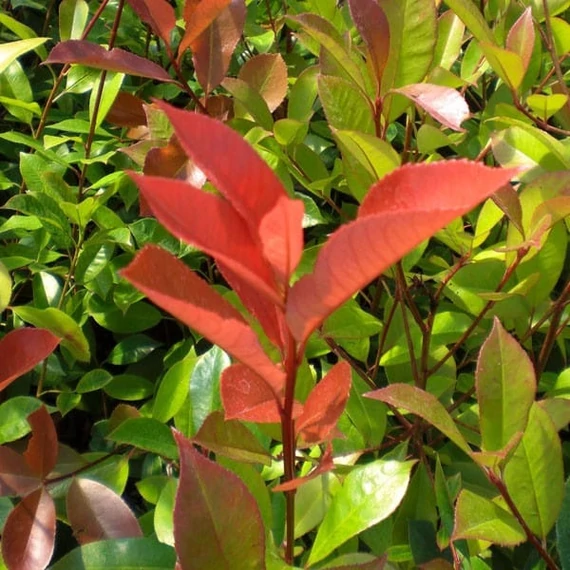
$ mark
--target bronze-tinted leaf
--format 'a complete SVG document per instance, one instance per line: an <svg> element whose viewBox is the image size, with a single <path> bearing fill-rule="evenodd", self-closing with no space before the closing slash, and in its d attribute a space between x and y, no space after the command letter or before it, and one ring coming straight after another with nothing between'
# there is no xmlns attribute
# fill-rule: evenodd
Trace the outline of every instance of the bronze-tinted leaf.
<svg viewBox="0 0 570 570"><path fill-rule="evenodd" d="M159 81L172 82L173 80L163 68L149 60L131 53L119 48L108 50L98 44L83 40L70 40L65 42L61 42L54 47L44 63L49 64L59 63L68 64L79 64L89 67L154 79Z"/></svg>
<svg viewBox="0 0 570 570"><path fill-rule="evenodd" d="M111 539L141 537L142 533L137 519L121 497L107 487L96 481L80 478L75 478L72 483L68 492L66 501L68 517L76 539L81 544L87 544L94 541Z"/></svg>
<svg viewBox="0 0 570 570"><path fill-rule="evenodd" d="M22 456L6 446L0 446L0 496L23 496L29 493L35 489L41 484L40 480L30 468L28 464Z"/></svg>
<svg viewBox="0 0 570 570"><path fill-rule="evenodd" d="M147 124L147 118L143 106L145 101L127 92L120 92L113 103L105 118L106 121L116 126L132 128Z"/></svg>
<svg viewBox="0 0 570 570"><path fill-rule="evenodd" d="M531 6L529 6L521 15L509 31L506 42L506 47L520 56L522 61L524 70L527 70L531 59L535 41L535 33Z"/></svg>
<svg viewBox="0 0 570 570"><path fill-rule="evenodd" d="M174 526L175 546L179 561L184 570L265 570L265 531L256 501L239 477L206 458L195 450L191 442L176 431L175 438L179 447L180 465L180 477L174 512Z"/></svg>
<svg viewBox="0 0 570 570"><path fill-rule="evenodd" d="M162 38L168 46L170 44L170 34L176 24L176 16L173 7L169 4L167 0L127 0L133 9L137 14L141 20L149 25L155 34Z"/></svg>
<svg viewBox="0 0 570 570"><path fill-rule="evenodd" d="M280 54L259 54L248 60L241 68L237 77L248 84L251 88L262 96L271 112L275 110L281 103L285 97L287 92L287 68L285 62Z"/></svg>
<svg viewBox="0 0 570 570"><path fill-rule="evenodd" d="M55 505L49 493L42 487L26 496L10 513L5 524L2 537L2 554L4 562L10 570L42 570L47 567L53 553L54 546L56 519Z"/></svg>
<svg viewBox="0 0 570 570"><path fill-rule="evenodd" d="M25 452L24 457L32 470L39 478L45 478L54 468L56 464L58 456L58 438L52 418L44 405L28 416L28 422L32 429L32 434Z"/></svg>

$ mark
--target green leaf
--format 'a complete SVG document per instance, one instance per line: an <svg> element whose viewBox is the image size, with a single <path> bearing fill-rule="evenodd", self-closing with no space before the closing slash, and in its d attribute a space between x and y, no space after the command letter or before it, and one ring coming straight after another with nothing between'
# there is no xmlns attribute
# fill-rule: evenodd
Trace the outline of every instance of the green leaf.
<svg viewBox="0 0 570 570"><path fill-rule="evenodd" d="M0 260L0 313L4 311L9 304L10 303L12 286L12 280L10 274L2 262Z"/></svg>
<svg viewBox="0 0 570 570"><path fill-rule="evenodd" d="M319 529L307 563L309 565L314 564L327 556L336 548L354 536L386 518L397 508L404 496L409 482L411 470L416 461L401 462L392 460L377 460L364 466L354 468L345 479L342 489L334 496L332 503Z"/></svg>
<svg viewBox="0 0 570 570"><path fill-rule="evenodd" d="M524 0L522 4L531 6L533 15L539 22L543 22L545 18L545 14L543 0ZM570 5L570 0L547 0L548 4L549 14L552 17L564 12Z"/></svg>
<svg viewBox="0 0 570 570"><path fill-rule="evenodd" d="M198 360L196 356L191 355L176 363L167 371L161 381L153 403L152 414L155 419L162 422L167 422L180 410L189 391L191 375Z"/></svg>
<svg viewBox="0 0 570 570"><path fill-rule="evenodd" d="M108 360L111 364L120 365L129 364L138 362L146 357L156 349L161 343L152 339L146 335L141 334L137 334L128 337L117 344L108 356Z"/></svg>
<svg viewBox="0 0 570 570"><path fill-rule="evenodd" d="M151 452L169 459L176 460L178 457L178 451L170 428L164 424L154 419L153 418L130 418L125 420L114 430L106 438L117 443L128 444L143 450Z"/></svg>
<svg viewBox="0 0 570 570"><path fill-rule="evenodd" d="M561 18L551 18L551 25L554 42L557 55L561 57L562 56L570 51L570 23Z"/></svg>
<svg viewBox="0 0 570 570"><path fill-rule="evenodd" d="M564 495L564 474L561 444L555 427L545 410L534 403L529 415L528 424L521 441L505 468L504 479L511 498L531 531L541 539L545 539L557 520Z"/></svg>
<svg viewBox="0 0 570 570"><path fill-rule="evenodd" d="M109 381L103 388L106 394L117 400L135 401L148 398L154 393L154 384L145 378L131 374L123 374L116 376Z"/></svg>
<svg viewBox="0 0 570 570"><path fill-rule="evenodd" d="M269 131L273 130L273 119L266 102L260 94L251 87L243 80L235 78L226 78L222 83L223 87L232 94L234 98L242 104L258 125Z"/></svg>
<svg viewBox="0 0 570 570"><path fill-rule="evenodd" d="M61 345L67 349L75 359L84 362L89 362L91 358L89 346L87 339L78 323L71 317L62 311L56 308L39 309L31 306L21 306L17 307L12 307L13 312L18 315L21 319L39 328L43 328L47 329L55 335L62 338Z"/></svg>
<svg viewBox="0 0 570 570"><path fill-rule="evenodd" d="M520 55L507 49L502 48L490 43L481 43L480 45L490 65L500 78L512 89L516 91L522 82L525 72L523 61Z"/></svg>
<svg viewBox="0 0 570 570"><path fill-rule="evenodd" d="M154 538L130 538L124 539L99 541L84 545L71 551L50 568L50 570L105 570L109 569L120 570L132 569L143 570L172 570L176 562L176 554L172 547L162 544Z"/></svg>
<svg viewBox="0 0 570 570"><path fill-rule="evenodd" d="M102 95L99 101L96 120L94 122L96 128L100 126L113 104L121 88L125 75L122 73L114 73L108 72L105 77ZM100 78L91 92L89 103L89 116L90 122L94 120L98 92L101 80Z"/></svg>
<svg viewBox="0 0 570 570"><path fill-rule="evenodd" d="M37 48L51 38L41 37L39 38L30 38L11 42L7 42L0 45L0 74L4 72L17 58L26 53Z"/></svg>
<svg viewBox="0 0 570 570"><path fill-rule="evenodd" d="M560 515L556 523L556 543L562 566L562 570L570 570L570 478L566 481L565 488L565 493L560 512Z"/></svg>
<svg viewBox="0 0 570 570"><path fill-rule="evenodd" d="M174 546L174 523L173 514L175 506L175 499L178 481L174 479L169 478L160 493L154 513L154 528L158 539L163 543Z"/></svg>
<svg viewBox="0 0 570 570"><path fill-rule="evenodd" d="M527 354L512 336L507 333L496 317L491 333L482 346L478 360L476 374L476 387L480 413L480 424L482 440L482 449L488 451L498 451L504 448L516 433L524 431L530 409L535 397L536 383L534 368Z"/></svg>
<svg viewBox="0 0 570 570"><path fill-rule="evenodd" d="M281 119L275 122L273 129L275 138L280 145L284 146L302 144L308 132L308 123L286 118L285 119Z"/></svg>
<svg viewBox="0 0 570 570"><path fill-rule="evenodd" d="M42 405L41 401L35 398L24 396L15 396L0 405L0 445L14 441L19 439L30 433L31 428L27 420L28 416Z"/></svg>
<svg viewBox="0 0 570 570"><path fill-rule="evenodd" d="M465 26L461 20L452 10L448 10L438 18L438 24L437 42L432 63L432 69L438 67L449 70L457 59L460 53L465 30Z"/></svg>
<svg viewBox="0 0 570 570"><path fill-rule="evenodd" d="M526 103L537 116L546 121L564 107L568 101L568 96L563 94L541 95L543 94L534 94L528 96L526 99Z"/></svg>
<svg viewBox="0 0 570 570"><path fill-rule="evenodd" d="M144 301L134 303L128 307L125 311L121 311L115 304L106 303L94 295L89 301L88 307L90 314L99 325L115 333L125 334L141 332L153 327L159 323L162 317L160 311L155 307Z"/></svg>
<svg viewBox="0 0 570 570"><path fill-rule="evenodd" d="M472 0L446 0L446 4L464 23L476 39L480 42L487 42L495 45L495 39L493 34L479 8Z"/></svg>
<svg viewBox="0 0 570 570"><path fill-rule="evenodd" d="M85 0L62 0L59 7L59 19L60 41L66 41L72 39L80 39L87 22L89 14L89 6Z"/></svg>
<svg viewBox="0 0 570 570"><path fill-rule="evenodd" d="M370 100L356 86L339 77L320 75L318 81L318 90L320 99L328 121L331 127L344 130L352 130L367 133L371 135L375 132L373 111Z"/></svg>
<svg viewBox="0 0 570 570"><path fill-rule="evenodd" d="M455 525L452 539L456 540L460 538L482 540L505 546L513 546L526 541L526 536L521 526L512 514L491 501L464 488L460 493L455 507Z"/></svg>
<svg viewBox="0 0 570 570"><path fill-rule="evenodd" d="M431 394L413 386L406 384L393 384L385 388L368 393L368 397L380 400L389 404L397 408L402 408L424 419L438 429L466 453L470 454L471 450L465 439L459 431L450 415L442 404Z"/></svg>
<svg viewBox="0 0 570 570"><path fill-rule="evenodd" d="M313 107L317 94L317 79L319 71L318 66L312 66L303 70L293 85L290 90L287 109L288 117L290 119L302 122L308 122L313 114Z"/></svg>

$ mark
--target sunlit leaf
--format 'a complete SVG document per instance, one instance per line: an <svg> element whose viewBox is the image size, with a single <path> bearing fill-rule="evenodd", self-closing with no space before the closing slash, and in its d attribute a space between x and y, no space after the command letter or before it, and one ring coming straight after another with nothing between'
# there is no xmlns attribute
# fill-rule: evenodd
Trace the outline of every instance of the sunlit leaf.
<svg viewBox="0 0 570 570"><path fill-rule="evenodd" d="M44 38L29 38L11 42L6 42L0 45L0 74L5 72L5 71L17 58L26 53L37 48L47 41L49 38L42 37Z"/></svg>
<svg viewBox="0 0 570 570"><path fill-rule="evenodd" d="M154 33L163 39L167 45L170 45L170 34L176 24L176 16L174 10L167 0L127 0L127 1L142 21L146 23L150 26Z"/></svg>
<svg viewBox="0 0 570 570"><path fill-rule="evenodd" d="M23 456L6 446L0 446L0 496L24 496L36 489L41 484L41 480L37 476L32 470Z"/></svg>
<svg viewBox="0 0 570 570"><path fill-rule="evenodd" d="M523 64L523 70L527 70L530 62L535 41L535 35L531 9L529 6L521 15L513 25L508 34L506 42L507 49L516 53L520 56Z"/></svg>
<svg viewBox="0 0 570 570"><path fill-rule="evenodd" d="M287 68L285 62L280 54L259 54L246 61L246 62L240 69L238 78L242 80L263 97L271 113L281 104L287 93Z"/></svg>

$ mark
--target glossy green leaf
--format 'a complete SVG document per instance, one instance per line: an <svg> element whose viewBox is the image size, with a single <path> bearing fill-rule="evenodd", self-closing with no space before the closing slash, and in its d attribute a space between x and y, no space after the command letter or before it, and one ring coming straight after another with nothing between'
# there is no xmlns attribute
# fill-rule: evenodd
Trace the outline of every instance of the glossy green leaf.
<svg viewBox="0 0 570 570"><path fill-rule="evenodd" d="M174 521L173 516L175 505L175 499L178 481L174 479L169 478L160 493L154 513L154 528L158 539L163 543L174 547Z"/></svg>
<svg viewBox="0 0 570 570"><path fill-rule="evenodd" d="M150 304L143 301L132 304L123 312L114 304L108 304L93 296L89 303L89 312L96 322L101 326L113 332L124 334L141 332L155 326L161 319L161 315L160 311Z"/></svg>
<svg viewBox="0 0 570 570"><path fill-rule="evenodd" d="M11 398L0 405L0 444L11 442L20 439L30 432L31 428L26 418L42 405L41 401L35 398L24 396L18 396Z"/></svg>
<svg viewBox="0 0 570 570"><path fill-rule="evenodd" d="M42 37L37 38L31 38L10 42L3 43L0 47L0 73L2 73L20 56L32 50L36 49L48 40L50 38Z"/></svg>
<svg viewBox="0 0 570 570"><path fill-rule="evenodd" d="M136 401L150 397L154 391L154 384L145 378L131 374L118 375L113 378L103 386L104 392L116 400Z"/></svg>
<svg viewBox="0 0 570 570"><path fill-rule="evenodd" d="M109 362L116 365L130 364L142 360L156 349L161 344L145 335L137 334L128 337L117 344L110 353L108 357Z"/></svg>
<svg viewBox="0 0 570 570"><path fill-rule="evenodd" d="M537 116L546 121L562 109L568 102L568 96L563 94L541 95L543 94L534 94L528 96L526 99L526 103Z"/></svg>
<svg viewBox="0 0 570 570"><path fill-rule="evenodd" d="M491 30L487 24L478 6L470 0L450 0L445 3L463 22L476 39L481 42L495 43L495 39Z"/></svg>
<svg viewBox="0 0 570 570"><path fill-rule="evenodd" d="M177 459L178 453L171 431L166 425L152 418L130 418L123 422L106 437L111 441L126 444L160 455L169 459Z"/></svg>
<svg viewBox="0 0 570 570"><path fill-rule="evenodd" d="M422 418L438 429L466 453L468 454L472 451L464 438L459 431L450 415L442 404L431 394L413 386L406 384L393 384L389 386L369 393L366 395L372 399L377 399L397 408L401 408Z"/></svg>
<svg viewBox="0 0 570 570"><path fill-rule="evenodd" d="M223 87L232 94L235 99L241 103L257 124L269 131L273 129L273 119L266 102L260 94L256 91L247 83L241 79L233 78L226 78L222 83Z"/></svg>
<svg viewBox="0 0 570 570"><path fill-rule="evenodd" d="M539 22L543 22L545 18L545 13L543 0L524 0L522 4L531 6L533 15ZM570 0L546 0L548 3L548 10L551 17L559 14L565 11L570 5Z"/></svg>
<svg viewBox="0 0 570 570"><path fill-rule="evenodd" d="M551 25L555 48L557 55L562 56L570 51L570 23L561 18L551 18Z"/></svg>
<svg viewBox="0 0 570 570"><path fill-rule="evenodd" d="M491 333L482 346L478 359L476 375L476 386L480 412L480 423L483 449L489 451L497 451L505 447L516 433L524 431L530 409L535 397L536 383L534 368L526 353L513 337L506 332L496 317Z"/></svg>
<svg viewBox="0 0 570 570"><path fill-rule="evenodd" d="M71 39L80 39L88 19L89 13L89 8L86 0L62 0L59 6L59 18L60 40L65 41Z"/></svg>
<svg viewBox="0 0 570 570"><path fill-rule="evenodd" d="M345 80L338 77L321 75L318 80L318 89L320 100L323 106L329 125L337 129L350 130L371 134L375 132L373 111L370 100L357 88Z"/></svg>
<svg viewBox="0 0 570 570"><path fill-rule="evenodd" d="M570 479L567 479L565 486L565 492L559 517L556 523L556 545L560 557L562 570L570 570Z"/></svg>
<svg viewBox="0 0 570 570"><path fill-rule="evenodd" d="M39 309L32 306L22 306L11 308L21 319L37 327L45 328L57 336L62 338L61 345L70 351L73 357L83 362L89 362L90 358L90 351L88 342L81 328L74 319L59 309L53 308Z"/></svg>
<svg viewBox="0 0 570 570"><path fill-rule="evenodd" d="M0 313L3 312L10 302L11 297L12 285L12 280L10 274L2 262L0 260Z"/></svg>
<svg viewBox="0 0 570 570"><path fill-rule="evenodd" d="M460 493L455 508L455 525L452 539L455 540L460 538L482 540L501 545L516 545L526 540L526 536L521 526L512 514L490 500L464 488Z"/></svg>
<svg viewBox="0 0 570 570"><path fill-rule="evenodd" d="M140 570L172 570L176 561L176 554L172 547L162 544L154 538L129 538L127 539L108 540L96 542L82 546L71 551L52 566L50 570L124 570L128 568L136 568Z"/></svg>
<svg viewBox="0 0 570 570"><path fill-rule="evenodd" d="M511 498L531 531L540 538L545 539L557 520L564 495L564 475L561 444L555 427L545 410L534 403L529 415L528 424L521 441L505 468L504 479Z"/></svg>
<svg viewBox="0 0 570 570"><path fill-rule="evenodd" d="M341 490L336 493L319 529L309 557L308 564L314 564L321 560L346 541L364 530L385 519L398 507L406 492L412 468L416 461L401 462L392 460L376 460L366 465L354 468L345 479Z"/></svg>
<svg viewBox="0 0 570 570"><path fill-rule="evenodd" d="M99 86L102 78L99 80L92 90L89 104L89 118L90 122L94 122L96 128L100 126L111 108L121 88L125 75L122 73L112 73L108 72L105 76L102 94L98 102L98 107L96 107L97 98L97 94L99 90ZM95 118L95 111L97 108L97 115Z"/></svg>
<svg viewBox="0 0 570 570"><path fill-rule="evenodd" d="M523 61L519 54L507 49L501 48L493 44L487 43L482 43L481 46L490 65L500 78L516 92L523 80L525 71Z"/></svg>
<svg viewBox="0 0 570 570"><path fill-rule="evenodd" d="M317 94L317 80L319 69L316 65L305 69L299 76L291 88L289 94L287 112L290 119L302 122L309 120L313 114L313 107Z"/></svg>
<svg viewBox="0 0 570 570"><path fill-rule="evenodd" d="M459 56L463 39L465 29L465 25L457 15L452 10L448 10L441 15L438 20L438 26L437 43L434 50L434 55L432 64L432 68L438 66L449 70Z"/></svg>

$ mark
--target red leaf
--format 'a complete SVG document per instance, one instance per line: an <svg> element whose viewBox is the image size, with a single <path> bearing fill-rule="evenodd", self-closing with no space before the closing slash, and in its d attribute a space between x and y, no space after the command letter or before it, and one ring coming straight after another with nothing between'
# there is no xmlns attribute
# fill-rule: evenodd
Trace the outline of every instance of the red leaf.
<svg viewBox="0 0 570 570"><path fill-rule="evenodd" d="M11 570L42 570L47 567L53 553L54 547L56 517L55 508L52 498L44 488L40 488L25 497L9 514L4 527L2 538L2 553L5 564Z"/></svg>
<svg viewBox="0 0 570 570"><path fill-rule="evenodd" d="M170 34L176 25L176 16L173 7L165 0L127 0L130 5L142 21L149 25L155 34L162 38L166 44L170 46Z"/></svg>
<svg viewBox="0 0 570 570"><path fill-rule="evenodd" d="M147 124L147 118L143 106L145 101L127 92L120 92L113 103L105 119L109 123L122 127L135 127Z"/></svg>
<svg viewBox="0 0 570 570"><path fill-rule="evenodd" d="M305 483L323 474L333 470L335 467L333 460L331 443L329 442L318 466L306 476L293 479L280 484L271 489L275 492L286 492L294 490L298 488Z"/></svg>
<svg viewBox="0 0 570 570"><path fill-rule="evenodd" d="M53 48L48 57L43 63L48 64L60 63L67 64L79 64L99 69L155 79L159 81L172 82L173 80L164 69L147 59L118 48L107 50L98 44L82 40L69 40L58 44Z"/></svg>
<svg viewBox="0 0 570 570"><path fill-rule="evenodd" d="M259 54L246 61L246 62L240 69L238 77L246 83L255 91L262 96L271 112L275 110L283 101L287 93L288 82L287 77L287 68L285 62L280 54Z"/></svg>
<svg viewBox="0 0 570 570"><path fill-rule="evenodd" d="M107 487L93 480L75 478L68 491L66 502L67 514L76 539L81 544L110 539L142 537L143 535L137 519L120 496Z"/></svg>
<svg viewBox="0 0 570 570"><path fill-rule="evenodd" d="M529 6L521 15L514 24L510 30L507 37L506 44L507 49L516 53L521 57L523 64L523 70L527 70L531 59L535 41L535 33L531 7Z"/></svg>
<svg viewBox="0 0 570 570"><path fill-rule="evenodd" d="M2 365L0 369L0 390L4 389L14 380L32 369L53 352L61 340L45 329L21 328L10 332L0 339L0 361Z"/></svg>
<svg viewBox="0 0 570 570"><path fill-rule="evenodd" d="M268 296L276 303L281 303L272 272L266 261L261 255L244 220L225 199L203 191L181 181L148 176L142 176L131 173L131 177L137 184L147 203L158 220L173 234L187 243L191 243L221 262L259 291Z"/></svg>
<svg viewBox="0 0 570 570"><path fill-rule="evenodd" d="M463 96L459 94L456 90L448 87L424 83L417 84L411 84L391 91L404 95L410 99L435 119L443 125L451 129L458 131L464 131L460 124L469 117L469 108Z"/></svg>
<svg viewBox="0 0 570 570"><path fill-rule="evenodd" d="M186 30L178 49L178 54L179 60L187 49L191 48L196 39L205 31L224 10L230 4L231 0L186 0L184 11L184 18L186 25Z"/></svg>
<svg viewBox="0 0 570 570"><path fill-rule="evenodd" d="M121 272L122 276L133 284L155 303L204 336L253 369L265 379L278 394L284 385L284 373L277 368L263 351L255 334L238 312L213 289L180 261L165 251L155 246L145 246L137 255L133 262Z"/></svg>
<svg viewBox="0 0 570 570"><path fill-rule="evenodd" d="M0 446L0 496L24 496L38 487L41 483L40 479L33 473L28 464L22 456L6 446Z"/></svg>
<svg viewBox="0 0 570 570"><path fill-rule="evenodd" d="M348 363L340 360L315 387L308 396L303 408L303 412L297 420L295 425L297 433L303 442L309 444L319 443L328 439L336 425L346 405L351 385L351 369Z"/></svg>
<svg viewBox="0 0 570 570"><path fill-rule="evenodd" d="M246 9L244 0L232 0L229 4L216 18L209 27L192 42L193 60L197 78L205 93L209 93L222 82L228 70L233 52L242 35L246 16Z"/></svg>
<svg viewBox="0 0 570 570"><path fill-rule="evenodd" d="M243 364L235 364L223 370L220 381L220 392L226 420L237 419L259 423L279 423L281 419L281 403L275 393L264 379Z"/></svg>
<svg viewBox="0 0 570 570"><path fill-rule="evenodd" d="M46 408L43 405L27 417L32 430L32 435L28 443L27 449L24 453L24 457L31 470L39 477L43 479L53 470L56 465L59 451L58 446L58 439L54 424L50 415Z"/></svg>
<svg viewBox="0 0 570 570"><path fill-rule="evenodd" d="M285 286L298 263L303 249L302 221L304 209L301 201L289 199L280 181L271 169L240 135L221 123L205 116L180 110L162 103L161 108L166 112L184 149L217 188L231 203L248 224L252 234L258 239L264 255L273 268L279 282ZM219 155L222 148L225 155Z"/></svg>
<svg viewBox="0 0 570 570"><path fill-rule="evenodd" d="M175 547L181 567L185 570L223 569L242 570L265 570L265 532L257 503L239 477L204 457L194 449L190 441L175 431L174 435L178 445L180 458L180 476L174 512L174 525Z"/></svg>
<svg viewBox="0 0 570 570"><path fill-rule="evenodd" d="M409 164L394 171L373 186L360 208L358 219L335 232L319 252L313 273L302 278L290 290L287 306L287 321L295 339L305 341L312 331L321 324L326 317L359 290L416 246L458 217L468 212L484 199L507 183L518 171L514 169L495 169L463 160L425 164Z"/></svg>
<svg viewBox="0 0 570 570"><path fill-rule="evenodd" d="M366 42L372 63L378 86L379 91L384 70L388 60L390 45L390 34L389 23L384 11L376 0L349 0L349 7L352 18L363 40Z"/></svg>

